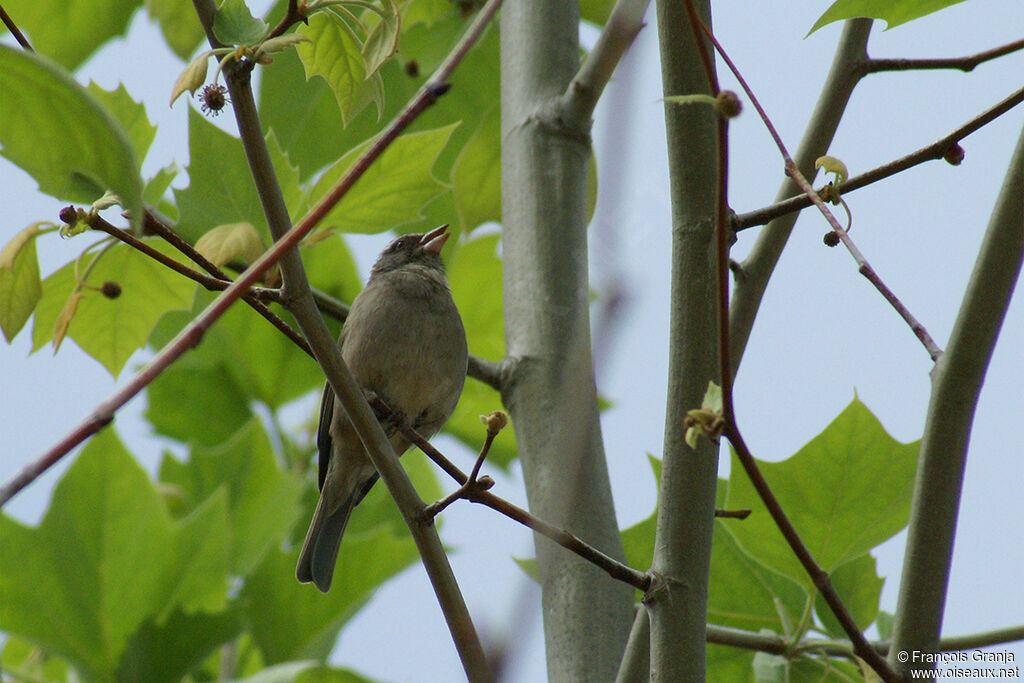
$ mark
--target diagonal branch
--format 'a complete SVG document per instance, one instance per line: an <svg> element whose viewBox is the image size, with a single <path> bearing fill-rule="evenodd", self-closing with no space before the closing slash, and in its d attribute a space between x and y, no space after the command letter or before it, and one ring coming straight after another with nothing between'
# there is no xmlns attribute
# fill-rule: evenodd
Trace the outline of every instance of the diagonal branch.
<svg viewBox="0 0 1024 683"><path fill-rule="evenodd" d="M1024 88L1021 88L993 106L936 141L900 158L848 179L844 181L839 189L845 194L857 190L928 161L941 159L963 139L1012 109L1024 101ZM806 194L801 194L754 211L735 215L732 221L732 227L736 232L752 227L764 224L779 217L811 206L814 201Z"/></svg>
<svg viewBox="0 0 1024 683"><path fill-rule="evenodd" d="M916 473L906 549L893 633L893 650L934 651L939 640L953 554L954 541L972 423L989 364L1024 261L1024 130L1022 128L984 237L944 355L935 366L932 377L933 384ZM902 672L920 666L920 662L893 663Z"/></svg>
<svg viewBox="0 0 1024 683"><path fill-rule="evenodd" d="M117 228L98 216L89 219L90 227L105 232L178 273L196 282L211 291L225 290L231 281L219 269L213 266L223 277L208 276L198 272L150 246L127 231ZM270 309L252 290L242 296L243 300L306 353L312 357L312 352L304 337ZM190 247L191 252L200 254Z"/></svg>
<svg viewBox="0 0 1024 683"><path fill-rule="evenodd" d="M0 4L0 20L3 24L11 33L20 46L25 50L31 52L35 52L30 43L4 8Z"/></svg>
<svg viewBox="0 0 1024 683"><path fill-rule="evenodd" d="M473 502L482 504L537 532L602 569L612 577L643 591L650 587L652 579L650 575L632 568L600 551L571 533L542 520L525 510L501 498L487 490L477 490L467 489L462 497ZM395 426L402 434L463 487L474 479L467 475L413 428L406 417L391 410L379 397L375 397L371 402L376 413L391 415Z"/></svg>
<svg viewBox="0 0 1024 683"><path fill-rule="evenodd" d="M713 35L708 31L709 37L751 101L769 132L785 161L786 174L791 178L820 211L859 266L859 272L869 280L904 320L928 352L933 361L937 360L942 352L925 328L882 280L860 251L818 194L813 189L788 152L780 136L758 100L738 69Z"/></svg>
<svg viewBox="0 0 1024 683"><path fill-rule="evenodd" d="M650 0L617 0L594 46L558 103L568 120L579 126L589 127L590 118L604 89L622 58L644 25L643 18Z"/></svg>

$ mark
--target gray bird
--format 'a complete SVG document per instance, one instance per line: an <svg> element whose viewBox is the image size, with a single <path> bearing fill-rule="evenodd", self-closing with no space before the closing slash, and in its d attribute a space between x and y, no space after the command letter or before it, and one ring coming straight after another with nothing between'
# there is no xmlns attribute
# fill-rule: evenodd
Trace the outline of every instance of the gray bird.
<svg viewBox="0 0 1024 683"><path fill-rule="evenodd" d="M410 234L396 238L383 251L373 267L366 288L355 298L339 338L342 356L359 385L380 397L389 407L402 413L425 439L435 434L452 414L462 392L467 369L467 345L463 323L450 293L440 253L449 235L446 224L425 234ZM318 434L320 498L298 561L296 573L300 583L312 582L324 593L330 589L342 536L351 513L379 477L343 407L335 399L334 392L326 385L322 398ZM388 436L395 453L401 455L412 445L396 430Z"/></svg>

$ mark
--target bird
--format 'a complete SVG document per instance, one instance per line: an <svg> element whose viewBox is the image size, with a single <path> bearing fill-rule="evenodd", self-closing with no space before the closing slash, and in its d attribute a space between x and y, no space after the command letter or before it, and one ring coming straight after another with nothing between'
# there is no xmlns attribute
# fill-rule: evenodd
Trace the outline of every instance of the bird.
<svg viewBox="0 0 1024 683"><path fill-rule="evenodd" d="M436 434L452 414L461 395L467 371L468 351L463 322L450 292L440 252L450 235L447 224L423 234L407 234L393 239L376 260L365 288L354 299L338 340L344 360L361 388L383 400L392 410L401 413L424 438ZM295 576L303 583L312 582L324 594L330 589L343 533L353 510L373 486L379 476L344 409L328 384L323 390L317 436L320 497L299 557ZM388 438L396 454L401 456L412 444L393 426Z"/></svg>

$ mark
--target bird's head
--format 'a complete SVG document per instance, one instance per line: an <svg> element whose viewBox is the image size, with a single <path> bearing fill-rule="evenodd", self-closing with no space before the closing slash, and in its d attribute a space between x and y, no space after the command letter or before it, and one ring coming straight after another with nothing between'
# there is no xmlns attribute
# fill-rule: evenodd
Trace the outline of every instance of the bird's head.
<svg viewBox="0 0 1024 683"><path fill-rule="evenodd" d="M372 268L371 277L405 268L411 265L443 272L443 265L440 255L441 250L450 235L446 230L450 227L446 224L424 234L409 234L397 237L383 251Z"/></svg>

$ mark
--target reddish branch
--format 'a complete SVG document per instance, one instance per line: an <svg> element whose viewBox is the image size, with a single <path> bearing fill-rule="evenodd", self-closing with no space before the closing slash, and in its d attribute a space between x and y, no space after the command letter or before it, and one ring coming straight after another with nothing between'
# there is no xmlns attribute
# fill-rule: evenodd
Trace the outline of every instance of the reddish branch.
<svg viewBox="0 0 1024 683"><path fill-rule="evenodd" d="M727 195L727 122L724 116L718 118L718 184L716 212L716 249L719 338L719 361L722 378L723 415L725 423L723 432L733 446L740 462L776 524L849 638L858 656L865 660L878 675L888 682L899 680L884 658L871 646L834 589L827 573L818 565L788 518L759 469L738 428L733 402L729 337L728 305L729 267L728 253L729 241ZM713 95L718 98L719 90L713 67L710 51L701 34L701 27L734 73L762 117L786 160L787 169L795 168L781 140L744 80L716 40L710 30L698 17L691 0L687 0L686 8Z"/></svg>

